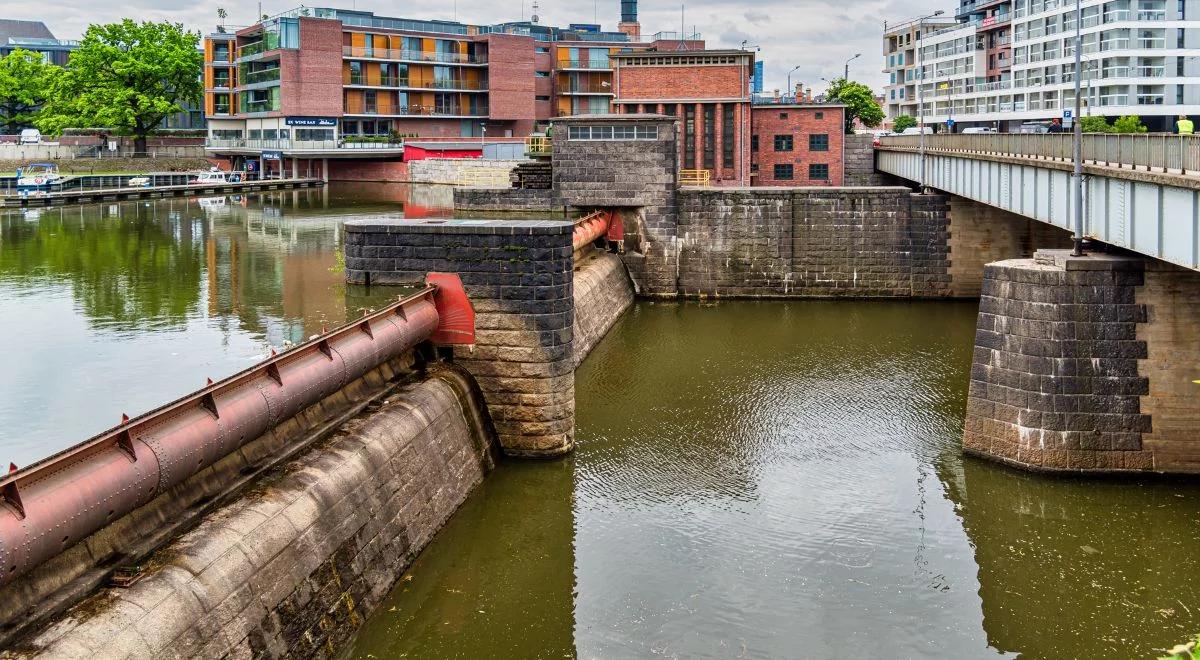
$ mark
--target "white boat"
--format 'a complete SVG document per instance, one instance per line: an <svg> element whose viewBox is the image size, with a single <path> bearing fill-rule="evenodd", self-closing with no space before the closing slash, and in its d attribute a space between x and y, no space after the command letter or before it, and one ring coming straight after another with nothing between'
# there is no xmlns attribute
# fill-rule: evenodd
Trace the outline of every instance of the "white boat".
<svg viewBox="0 0 1200 660"><path fill-rule="evenodd" d="M33 194L43 194L50 191L53 185L61 183L67 178L60 174L56 163L32 163L18 171L17 184L17 191L19 195L26 196Z"/></svg>
<svg viewBox="0 0 1200 660"><path fill-rule="evenodd" d="M241 173L237 172L226 172L214 167L210 171L200 173L188 181L189 185L218 185L241 182Z"/></svg>

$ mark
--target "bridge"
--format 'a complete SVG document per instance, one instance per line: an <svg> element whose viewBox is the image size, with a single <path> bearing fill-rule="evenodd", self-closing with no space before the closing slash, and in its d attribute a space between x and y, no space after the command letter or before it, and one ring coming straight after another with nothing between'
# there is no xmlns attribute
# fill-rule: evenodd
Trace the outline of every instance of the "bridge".
<svg viewBox="0 0 1200 660"><path fill-rule="evenodd" d="M1083 136L1084 208L1084 237L1191 269L1200 269L1200 137L1157 134L1090 134ZM1069 134L994 134L986 135L925 135L923 177L920 136L883 137L877 150L877 170L1071 231L1073 227L1073 136Z"/></svg>

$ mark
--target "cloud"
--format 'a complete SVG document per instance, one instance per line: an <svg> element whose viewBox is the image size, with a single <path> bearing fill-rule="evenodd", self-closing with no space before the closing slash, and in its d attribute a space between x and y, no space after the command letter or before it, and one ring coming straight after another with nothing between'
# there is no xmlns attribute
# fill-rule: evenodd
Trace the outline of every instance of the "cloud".
<svg viewBox="0 0 1200 660"><path fill-rule="evenodd" d="M689 32L695 27L713 48L737 48L744 39L763 48L756 56L765 61L766 89L784 89L788 70L800 66L791 76L821 90L820 78L840 76L845 60L860 51L864 55L852 64L851 76L880 89L883 83L881 45L882 21L901 21L941 8L953 10L953 3L934 0L859 0L850 11L843 0L688 0L681 20ZM53 3L6 3L5 17L44 21L59 38L78 38L90 22L112 21L127 16L143 20L164 20L184 23L186 27L207 33L215 27L217 9L222 6L229 12L228 25L252 24L257 14L258 3L219 0L61 0ZM385 0L356 0L326 3L309 1L314 5L373 11L381 15L436 19L456 19L476 23L495 23L529 18L533 0L499 2L476 0L411 0L401 5ZM562 25L596 21L613 30L619 14L619 0L542 0L539 11L543 23ZM639 10L644 33L680 30L681 16L679 1L641 0ZM299 0L262 0L261 11L269 15L297 7Z"/></svg>

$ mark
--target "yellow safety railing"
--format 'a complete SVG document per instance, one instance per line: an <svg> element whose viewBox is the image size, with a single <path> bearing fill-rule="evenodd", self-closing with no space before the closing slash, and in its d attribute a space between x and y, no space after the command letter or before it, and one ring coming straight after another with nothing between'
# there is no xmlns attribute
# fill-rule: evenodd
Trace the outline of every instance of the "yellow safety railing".
<svg viewBox="0 0 1200 660"><path fill-rule="evenodd" d="M679 182L681 186L709 186L711 181L711 171L707 170L685 169L679 171Z"/></svg>
<svg viewBox="0 0 1200 660"><path fill-rule="evenodd" d="M550 136L530 136L526 138L526 151L529 156L544 156L552 154L552 145Z"/></svg>

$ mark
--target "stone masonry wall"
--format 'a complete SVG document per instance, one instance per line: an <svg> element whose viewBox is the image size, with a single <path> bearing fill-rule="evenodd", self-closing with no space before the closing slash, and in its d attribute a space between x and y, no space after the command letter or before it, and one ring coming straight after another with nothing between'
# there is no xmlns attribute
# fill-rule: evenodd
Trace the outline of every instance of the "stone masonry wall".
<svg viewBox="0 0 1200 660"><path fill-rule="evenodd" d="M494 213L499 214L521 212L546 213L562 213L564 207L552 190L547 189L489 188L456 188L453 192L454 208L456 212L463 212L471 214L482 213Z"/></svg>
<svg viewBox="0 0 1200 660"><path fill-rule="evenodd" d="M409 177L412 182L426 183L459 184L506 189L511 187L509 176L513 169L525 160L503 160L456 158L430 158L408 162Z"/></svg>
<svg viewBox="0 0 1200 660"><path fill-rule="evenodd" d="M574 280L574 299L575 305L573 361L576 369L634 302L634 294L631 282L621 259L617 255L597 252L586 257L577 265Z"/></svg>
<svg viewBox="0 0 1200 660"><path fill-rule="evenodd" d="M884 184L883 176L875 170L875 152L873 144L874 136L870 134L854 134L845 136L844 167L845 177L844 186L880 186Z"/></svg>
<svg viewBox="0 0 1200 660"><path fill-rule="evenodd" d="M971 377L963 447L966 452L1033 469L1052 471L1133 471L1154 469L1153 454L1143 446L1142 437L1151 430L1151 417L1141 409L1140 399L1150 393L1148 380L1139 373L1139 361L1148 357L1146 340L1139 339L1138 326L1146 322L1146 308L1135 300L1135 291L1144 281L1141 258L1099 255L1070 259L1065 252L1039 252L1036 258L1002 261L986 266Z"/></svg>
<svg viewBox="0 0 1200 660"><path fill-rule="evenodd" d="M478 392L462 372L444 368L425 381L405 387L378 410L349 422L338 435L296 460L234 502L217 510L196 528L154 555L145 565L145 577L126 589L106 587L21 646L21 654L58 658L137 657L217 658L226 657L335 657L408 566L493 466L494 444Z"/></svg>
<svg viewBox="0 0 1200 660"><path fill-rule="evenodd" d="M1037 249L1059 249L1072 247L1070 233L1052 225L958 196L949 196L950 203L949 246L951 261L949 270L952 284L951 290L954 297L975 298L981 295L985 265L993 262L1019 258L1031 258Z"/></svg>
<svg viewBox="0 0 1200 660"><path fill-rule="evenodd" d="M912 195L906 187L889 188L689 189L680 190L678 292L687 296L780 297L786 296L909 297L940 297L948 295L947 205L943 197Z"/></svg>
<svg viewBox="0 0 1200 660"><path fill-rule="evenodd" d="M375 221L365 220L346 222L346 265L348 281L355 283L400 284L419 282L430 272L459 273L476 311L476 343L472 351L461 353L455 360L478 379L504 451L513 456L550 457L571 452L574 436L573 283L572 223L560 221L434 220Z"/></svg>

